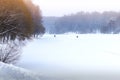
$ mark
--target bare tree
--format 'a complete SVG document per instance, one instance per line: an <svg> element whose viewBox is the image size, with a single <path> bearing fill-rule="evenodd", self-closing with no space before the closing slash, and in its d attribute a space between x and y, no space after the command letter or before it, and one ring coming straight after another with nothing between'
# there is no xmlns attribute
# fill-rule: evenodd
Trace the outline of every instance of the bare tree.
<svg viewBox="0 0 120 80"><path fill-rule="evenodd" d="M10 65L10 63L14 64L15 63L19 60L21 52L20 50L22 49L16 44L11 43L13 44L9 43L6 43L8 44L2 44L0 47L0 61L5 63L9 63Z"/></svg>
<svg viewBox="0 0 120 80"><path fill-rule="evenodd" d="M34 25L33 27L33 22L31 14L28 9L23 0L0 0L0 61L6 63L14 63L18 61L16 60L19 60L21 52L21 46L17 44L22 43L23 40L28 39L32 36ZM17 40L17 43L16 45L15 43L15 40Z"/></svg>
<svg viewBox="0 0 120 80"><path fill-rule="evenodd" d="M24 1L25 0L0 0L0 43L1 41L0 46L0 61L4 62L5 63L14 63L19 59L20 55L21 45L18 44L20 44L27 39L27 40L33 38L33 34L34 35L38 33L44 33L44 27L42 26L41 19L41 15L38 13L37 12L38 17L37 17L35 13L33 16L33 14L28 6ZM32 4L28 5L34 8L34 9L31 10L35 10L36 13L39 9ZM40 24L38 25L37 26L37 21ZM36 31L34 30L38 30L38 32Z"/></svg>
<svg viewBox="0 0 120 80"><path fill-rule="evenodd" d="M39 6L32 3L32 0L24 0L28 8L31 13L33 19L34 25L34 29L33 33L34 37L38 37L40 35L41 36L45 33L45 29L42 23L42 18L40 8Z"/></svg>
<svg viewBox="0 0 120 80"><path fill-rule="evenodd" d="M33 34L34 28L34 24L31 13L30 12L27 6L24 2L23 0L0 0L0 37L1 41L10 40L15 40L17 38L20 40L30 39Z"/></svg>

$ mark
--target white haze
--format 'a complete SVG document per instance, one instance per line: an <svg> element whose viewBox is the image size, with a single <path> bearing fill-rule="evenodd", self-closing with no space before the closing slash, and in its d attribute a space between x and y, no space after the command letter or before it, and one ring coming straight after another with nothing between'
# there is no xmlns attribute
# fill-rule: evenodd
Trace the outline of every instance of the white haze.
<svg viewBox="0 0 120 80"><path fill-rule="evenodd" d="M86 11L91 12L96 11L100 12L107 11L120 11L120 4L119 6L120 0L33 0L34 3L40 6L41 10L42 10L43 16L62 16L66 14L77 13L75 12L83 11L88 12Z"/></svg>

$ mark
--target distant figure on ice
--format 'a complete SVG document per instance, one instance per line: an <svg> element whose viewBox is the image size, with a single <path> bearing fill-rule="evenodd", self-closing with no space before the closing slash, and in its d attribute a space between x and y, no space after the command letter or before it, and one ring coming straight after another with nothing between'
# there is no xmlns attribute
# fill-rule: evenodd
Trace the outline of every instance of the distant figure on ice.
<svg viewBox="0 0 120 80"><path fill-rule="evenodd" d="M56 35L53 36L56 37Z"/></svg>
<svg viewBox="0 0 120 80"><path fill-rule="evenodd" d="M78 36L75 37L78 38Z"/></svg>

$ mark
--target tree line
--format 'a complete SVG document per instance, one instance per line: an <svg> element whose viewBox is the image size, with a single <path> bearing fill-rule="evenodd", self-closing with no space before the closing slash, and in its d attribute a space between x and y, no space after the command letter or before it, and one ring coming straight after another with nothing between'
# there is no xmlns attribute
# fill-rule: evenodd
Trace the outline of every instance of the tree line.
<svg viewBox="0 0 120 80"><path fill-rule="evenodd" d="M120 32L120 12L108 11L102 13L96 12L90 12L92 13L86 12L79 12L75 14L65 15L61 17L58 17L54 22L50 30L50 27L48 31L50 33L63 34L61 33L73 32L82 34L91 33L104 33L108 34L115 33L115 34ZM49 25L45 25L46 29L48 29ZM46 23L46 20L45 21Z"/></svg>

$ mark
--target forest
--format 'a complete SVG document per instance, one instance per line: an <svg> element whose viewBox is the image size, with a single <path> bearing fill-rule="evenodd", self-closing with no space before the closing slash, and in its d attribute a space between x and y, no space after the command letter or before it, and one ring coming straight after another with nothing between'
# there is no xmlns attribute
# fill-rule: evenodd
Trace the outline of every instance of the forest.
<svg viewBox="0 0 120 80"><path fill-rule="evenodd" d="M64 33L71 32L83 34L90 33L98 33L113 34L118 34L120 31L120 12L108 11L106 11L102 13L98 12L79 12L75 14L63 15L65 16L59 17L43 17L43 25L45 26L47 34L48 33L60 34Z"/></svg>

